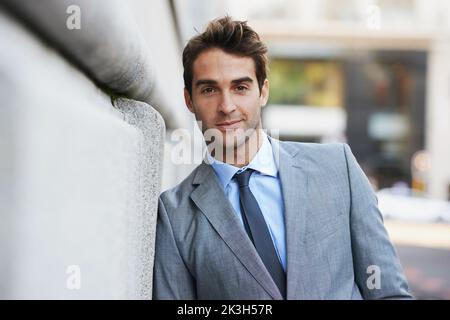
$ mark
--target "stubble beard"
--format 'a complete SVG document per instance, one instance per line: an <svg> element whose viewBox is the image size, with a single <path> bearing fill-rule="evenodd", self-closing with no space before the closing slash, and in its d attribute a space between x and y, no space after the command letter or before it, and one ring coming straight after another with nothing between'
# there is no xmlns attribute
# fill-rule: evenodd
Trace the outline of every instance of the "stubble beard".
<svg viewBox="0 0 450 320"><path fill-rule="evenodd" d="M241 167L247 164L256 153L261 143L260 139L261 137L260 130L261 132L261 118L255 124L243 129L240 128L232 130L229 132L224 132L214 128L212 129L217 131L213 141L208 144L209 139L205 134L205 140L212 156L219 161L235 165Z"/></svg>

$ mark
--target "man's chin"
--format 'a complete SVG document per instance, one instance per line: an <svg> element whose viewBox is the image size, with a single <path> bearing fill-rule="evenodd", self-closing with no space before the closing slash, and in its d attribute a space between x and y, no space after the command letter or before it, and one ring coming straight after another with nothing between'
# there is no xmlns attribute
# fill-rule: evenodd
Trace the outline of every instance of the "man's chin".
<svg viewBox="0 0 450 320"><path fill-rule="evenodd" d="M222 149L231 150L239 148L247 142L254 133L254 130L250 130L250 129L246 131L242 129L236 129L223 131L215 128L208 130L205 134L205 140L209 146L215 149L222 148Z"/></svg>

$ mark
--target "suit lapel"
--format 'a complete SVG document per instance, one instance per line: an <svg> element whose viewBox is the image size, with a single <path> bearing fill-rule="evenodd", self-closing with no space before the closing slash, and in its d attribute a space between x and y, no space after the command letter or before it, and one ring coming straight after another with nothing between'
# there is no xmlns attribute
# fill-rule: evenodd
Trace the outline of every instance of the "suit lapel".
<svg viewBox="0 0 450 320"><path fill-rule="evenodd" d="M272 145L274 151L275 159L278 165L282 189L283 198L285 209L286 242L287 250L287 299L299 299L306 294L303 287L298 287L307 270L303 270L305 267L307 258L302 250L305 246L306 218L307 206L310 204L307 198L308 180L306 172L306 166L303 160L296 158L299 150L275 139L271 139Z"/></svg>
<svg viewBox="0 0 450 320"><path fill-rule="evenodd" d="M276 285L269 274L244 230L232 207L219 184L216 176L211 166L203 162L198 169L193 183L199 186L191 193L190 197L207 218L213 227L235 255L263 288L275 299L283 299Z"/></svg>

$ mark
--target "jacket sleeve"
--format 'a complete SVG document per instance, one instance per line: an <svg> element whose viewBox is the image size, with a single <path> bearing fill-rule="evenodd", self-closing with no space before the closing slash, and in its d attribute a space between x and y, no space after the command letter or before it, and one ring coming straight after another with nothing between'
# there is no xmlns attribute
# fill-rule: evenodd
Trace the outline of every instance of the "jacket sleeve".
<svg viewBox="0 0 450 320"><path fill-rule="evenodd" d="M376 196L367 178L357 162L348 145L344 144L344 152L347 165L349 183L351 199L350 208L350 224L352 251L355 280L359 288L364 299L408 299L412 298L408 290L408 285L395 250L384 227L381 213L379 210Z"/></svg>
<svg viewBox="0 0 450 320"><path fill-rule="evenodd" d="M153 299L160 300L187 300L196 299L195 281L185 264L181 256L176 243L172 227L164 204L161 198L159 200L157 224L156 228L155 255L153 275Z"/></svg>

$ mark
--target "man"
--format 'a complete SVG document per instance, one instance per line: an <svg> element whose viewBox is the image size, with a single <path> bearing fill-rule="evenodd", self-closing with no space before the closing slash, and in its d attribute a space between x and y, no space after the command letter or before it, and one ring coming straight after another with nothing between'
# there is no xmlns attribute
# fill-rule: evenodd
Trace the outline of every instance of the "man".
<svg viewBox="0 0 450 320"><path fill-rule="evenodd" d="M257 34L244 22L234 21L226 17L210 22L205 32L191 39L184 49L183 56L185 90L184 94L187 107L196 117L207 141L208 130L216 130L214 142L209 144L206 159L182 183L160 195L156 239L153 294L155 299L349 299L410 298L406 281L394 249L384 228L373 190L346 144L311 144L279 141L266 135L261 129L261 107L268 103L269 83L266 78L267 50Z"/></svg>

